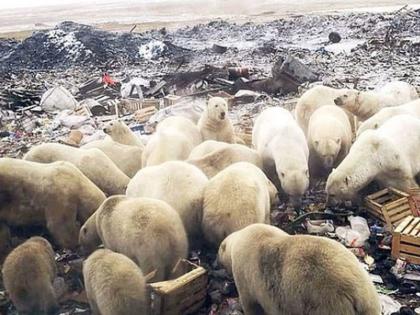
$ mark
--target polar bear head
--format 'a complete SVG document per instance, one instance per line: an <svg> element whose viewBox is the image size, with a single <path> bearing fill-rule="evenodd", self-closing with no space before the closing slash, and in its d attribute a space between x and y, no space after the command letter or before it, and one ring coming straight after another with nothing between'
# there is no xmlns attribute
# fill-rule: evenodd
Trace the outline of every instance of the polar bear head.
<svg viewBox="0 0 420 315"><path fill-rule="evenodd" d="M323 167L327 170L331 170L341 149L341 138L336 137L336 138L330 136L328 137L322 137L314 140L313 145L314 149L322 163Z"/></svg>
<svg viewBox="0 0 420 315"><path fill-rule="evenodd" d="M101 245L101 240L98 234L96 226L96 212L89 217L89 218L84 224L81 228L79 234L79 244L81 247L82 252L86 254L89 254L95 250L97 246Z"/></svg>
<svg viewBox="0 0 420 315"><path fill-rule="evenodd" d="M118 136L126 133L130 130L128 126L122 121L118 120L113 120L104 125L103 132L107 134L113 138L118 137Z"/></svg>
<svg viewBox="0 0 420 315"><path fill-rule="evenodd" d="M360 92L358 90L352 89L343 89L343 94L333 100L336 105L349 110L350 111L358 104L358 100Z"/></svg>
<svg viewBox="0 0 420 315"><path fill-rule="evenodd" d="M303 195L309 186L309 172L308 168L296 169L292 169L284 168L280 167L276 167L281 186L284 192L289 196L289 200L292 206L299 207L301 203L301 199Z"/></svg>
<svg viewBox="0 0 420 315"><path fill-rule="evenodd" d="M207 112L209 119L218 121L222 121L226 119L227 117L228 111L228 107L227 103L223 98L219 97L214 97L210 98L207 104Z"/></svg>

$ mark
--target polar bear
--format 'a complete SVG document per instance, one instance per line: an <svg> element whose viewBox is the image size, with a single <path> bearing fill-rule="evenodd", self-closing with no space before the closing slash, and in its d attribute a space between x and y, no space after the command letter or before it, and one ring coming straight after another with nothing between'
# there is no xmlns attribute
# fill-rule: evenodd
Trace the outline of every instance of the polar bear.
<svg viewBox="0 0 420 315"><path fill-rule="evenodd" d="M204 201L202 225L203 233L207 242L217 248L226 236L248 225L255 223L270 223L270 196L271 182L259 168L252 164L245 162L238 162L226 168L210 180L207 186L204 190Z"/></svg>
<svg viewBox="0 0 420 315"><path fill-rule="evenodd" d="M219 149L224 148L229 146L229 143L213 140L207 140L201 143L192 150L188 158L189 159L197 159L201 158L209 153L210 153Z"/></svg>
<svg viewBox="0 0 420 315"><path fill-rule="evenodd" d="M416 179L420 171L420 156L417 151L420 146L420 120L406 115L400 115L392 118L387 121L379 128L375 130L367 130L359 136L351 148L349 153L339 166L329 175L326 186L328 200L331 204L335 204L340 201L357 201L359 196L356 194L374 180L385 187L394 187L403 191L418 187Z"/></svg>
<svg viewBox="0 0 420 315"><path fill-rule="evenodd" d="M119 120L114 120L109 122L104 126L103 131L113 139L116 142L127 145L131 145L138 146L144 149L144 145L140 139L135 134L123 121Z"/></svg>
<svg viewBox="0 0 420 315"><path fill-rule="evenodd" d="M309 186L309 178L308 161L309 151L305 135L294 119L290 112L285 109L275 107L264 109L257 118L253 129L252 138L252 143L262 158L264 170L270 180L288 196L293 206L299 206L301 198Z"/></svg>
<svg viewBox="0 0 420 315"><path fill-rule="evenodd" d="M75 167L67 162L57 162L49 164L43 164L16 159L2 158L0 162L0 221L5 222L11 226L28 226L37 225L46 226L55 241L60 247L74 249L77 245L80 225L86 221L105 199L103 192Z"/></svg>
<svg viewBox="0 0 420 315"><path fill-rule="evenodd" d="M61 144L55 143L45 143L32 147L24 157L24 160L42 163L49 163L57 161L67 161L73 164L106 194L108 195L123 194L125 191L130 178L121 171L102 151L95 149L84 150Z"/></svg>
<svg viewBox="0 0 420 315"><path fill-rule="evenodd" d="M141 147L137 146L129 145L122 144L113 140L110 138L105 138L107 139L93 141L88 143L81 147L83 149L87 149L96 148L100 150L108 156L121 171L125 173L128 177L132 178L141 168L142 163L141 159L143 151Z"/></svg>
<svg viewBox="0 0 420 315"><path fill-rule="evenodd" d="M306 314L317 315L354 314L377 315L382 314L378 294L368 274L363 268L355 256L341 244L333 240L323 237L303 235L290 235L275 227L264 224L253 224L228 236L222 243L219 249L218 260L233 276L245 315L267 314L272 315L299 315Z"/></svg>
<svg viewBox="0 0 420 315"><path fill-rule="evenodd" d="M222 170L234 163L239 162L249 162L262 169L263 165L261 156L259 155L257 151L240 144L227 144L220 148L209 153L200 158L187 160L187 162L196 166L199 168L210 178L214 176Z"/></svg>
<svg viewBox="0 0 420 315"><path fill-rule="evenodd" d="M213 97L208 100L207 105L200 118L197 125L201 133L204 140L214 140L221 141L229 143L235 143L235 136L233 126L228 116L228 104L223 98L219 97Z"/></svg>
<svg viewBox="0 0 420 315"><path fill-rule="evenodd" d="M201 237L201 229L200 227L202 218L203 196L204 189L208 182L208 178L201 170L194 166L183 161L168 161L156 166L150 166L139 171L133 178L128 185L126 193L127 197L144 197L158 199L166 202L178 212L181 218L190 241L190 244Z"/></svg>
<svg viewBox="0 0 420 315"><path fill-rule="evenodd" d="M357 131L357 137L366 130L379 128L383 123L392 117L399 115L405 114L420 119L420 99L398 106L392 107L385 107L368 119L361 124Z"/></svg>
<svg viewBox="0 0 420 315"><path fill-rule="evenodd" d="M296 105L295 110L295 115L297 122L304 132L305 135L307 135L307 131L310 118L313 113L320 107L330 105L335 106L334 100L339 97L346 93L347 89L337 89L325 86L320 85L312 88L303 93L299 99ZM354 131L355 127L353 126L354 118L352 114L346 111L346 113Z"/></svg>
<svg viewBox="0 0 420 315"><path fill-rule="evenodd" d="M309 149L309 164L311 177L321 177L328 174L332 168L337 166L347 154L352 144L352 132L350 123L346 114L342 109L336 106L322 106L313 113L309 121L307 138Z"/></svg>
<svg viewBox="0 0 420 315"><path fill-rule="evenodd" d="M107 198L99 208L86 222L80 230L79 241L83 251L90 252L96 248L102 242L106 248L125 255L134 261L144 273L148 274L156 270L153 281L162 281L168 279L179 260L187 257L188 241L182 221L178 213L165 202L156 199L146 198L132 198L120 195Z"/></svg>
<svg viewBox="0 0 420 315"><path fill-rule="evenodd" d="M347 110L357 116L362 121L364 121L371 117L383 108L386 107L402 105L418 98L418 95L415 87L407 83L399 81L394 81L388 83L380 89L373 91L360 91L353 89L346 89L342 95L335 98L334 103L339 106Z"/></svg>
<svg viewBox="0 0 420 315"><path fill-rule="evenodd" d="M98 249L83 262L83 274L86 293L90 306L93 315L122 315L149 314L149 300L147 296L146 281L141 270L132 260L125 256L107 249Z"/></svg>
<svg viewBox="0 0 420 315"><path fill-rule="evenodd" d="M173 116L167 118L157 125L156 133L155 133L148 142L143 153L142 162L143 160L143 167L157 165L170 160L186 160L193 148L202 142L202 138L199 129L192 121L187 118L179 116Z"/></svg>
<svg viewBox="0 0 420 315"><path fill-rule="evenodd" d="M45 239L41 237L32 237L14 249L8 256L3 264L2 273L4 286L10 297L14 305L20 314L36 314L40 313L45 314L54 314L58 309L58 305L53 286L54 280L57 274L57 269L55 261L54 252L49 242Z"/></svg>

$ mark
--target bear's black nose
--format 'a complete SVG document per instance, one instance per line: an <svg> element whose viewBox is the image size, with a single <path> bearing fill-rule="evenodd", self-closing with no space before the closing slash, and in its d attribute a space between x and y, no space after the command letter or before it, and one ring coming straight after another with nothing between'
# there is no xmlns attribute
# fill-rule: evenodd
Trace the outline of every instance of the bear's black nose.
<svg viewBox="0 0 420 315"><path fill-rule="evenodd" d="M220 114L222 120L223 119L224 119L226 114L227 113L223 112Z"/></svg>

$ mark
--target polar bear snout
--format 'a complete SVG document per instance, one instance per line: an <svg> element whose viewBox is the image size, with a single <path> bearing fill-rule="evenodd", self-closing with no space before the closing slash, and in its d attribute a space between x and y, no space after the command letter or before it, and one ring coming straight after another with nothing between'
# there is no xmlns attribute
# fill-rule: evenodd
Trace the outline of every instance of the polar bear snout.
<svg viewBox="0 0 420 315"><path fill-rule="evenodd" d="M226 112L221 112L220 115L220 119L223 120L224 120L226 116Z"/></svg>
<svg viewBox="0 0 420 315"><path fill-rule="evenodd" d="M334 157L332 156L325 156L323 159L323 164L324 168L328 169L326 170L331 170L333 167L334 161Z"/></svg>
<svg viewBox="0 0 420 315"><path fill-rule="evenodd" d="M343 106L344 104L344 103L341 97L338 97L334 99L334 103L338 106Z"/></svg>

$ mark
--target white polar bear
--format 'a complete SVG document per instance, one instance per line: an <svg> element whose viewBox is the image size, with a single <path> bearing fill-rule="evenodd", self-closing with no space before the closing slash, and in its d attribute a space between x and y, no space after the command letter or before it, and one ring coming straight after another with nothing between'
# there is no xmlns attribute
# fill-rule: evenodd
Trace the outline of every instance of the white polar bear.
<svg viewBox="0 0 420 315"><path fill-rule="evenodd" d="M135 134L123 121L119 120L114 120L107 123L103 129L103 131L113 139L113 140L122 144L140 146L138 147L144 148L144 145L140 139Z"/></svg>
<svg viewBox="0 0 420 315"><path fill-rule="evenodd" d="M270 223L270 196L271 182L260 169L252 164L244 162L240 162L231 165L222 171L210 180L204 191L204 201L202 227L204 236L207 242L213 246L218 247L225 237L234 232L254 223Z"/></svg>
<svg viewBox="0 0 420 315"><path fill-rule="evenodd" d="M144 149L142 159L143 163L143 167L148 166L157 165L170 160L186 160L194 147L202 142L202 138L198 127L190 120L184 117L178 116L173 116L167 118L158 124L155 134L151 138Z"/></svg>
<svg viewBox="0 0 420 315"><path fill-rule="evenodd" d="M399 81L394 81L388 83L380 89L373 91L360 91L353 89L347 89L342 95L337 97L334 101L335 104L347 110L357 116L363 122L385 107L396 106L404 104L418 98L418 95L415 87L407 83Z"/></svg>
<svg viewBox="0 0 420 315"><path fill-rule="evenodd" d="M191 152L188 158L189 159L197 159L201 158L209 153L213 152L219 149L229 146L229 144L225 142L213 140L206 140L194 148Z"/></svg>
<svg viewBox="0 0 420 315"><path fill-rule="evenodd" d="M420 99L401 105L393 107L387 107L382 109L374 115L365 121L361 124L357 131L357 137L366 130L379 128L384 122L393 117L399 115L406 114L416 118L420 119Z"/></svg>
<svg viewBox="0 0 420 315"><path fill-rule="evenodd" d="M307 139L309 148L309 161L311 177L322 176L329 173L331 169L339 164L347 154L352 144L352 132L350 123L346 114L342 109L336 106L324 106L317 109L312 115L309 122Z"/></svg>
<svg viewBox="0 0 420 315"><path fill-rule="evenodd" d="M178 212L182 220L188 236L191 241L195 240L201 236L201 230L200 226L202 218L203 196L204 189L208 182L208 179L200 169L188 163L181 161L169 161L159 165L147 167L139 171L133 178L128 185L126 193L127 197L145 197L157 199L167 202L171 206Z"/></svg>
<svg viewBox="0 0 420 315"><path fill-rule="evenodd" d="M262 158L264 170L272 182L278 185L289 197L293 205L298 206L302 196L308 188L309 182L308 159L309 151L306 139L302 130L298 125L289 111L276 107L272 107L264 110L257 118L253 129L252 138L253 145Z"/></svg>
<svg viewBox="0 0 420 315"><path fill-rule="evenodd" d="M96 148L100 150L104 153L114 162L116 166L126 174L130 178L134 176L141 167L142 163L141 159L143 150L141 147L132 145L126 145L115 141L110 138L104 138L106 139L93 141L86 144L81 147L81 149L87 149Z"/></svg>
<svg viewBox="0 0 420 315"><path fill-rule="evenodd" d="M351 148L349 153L339 166L332 172L328 178L326 186L328 197L328 201L332 204L348 200L353 201L357 201L359 191L375 180L385 187L393 187L405 191L417 187L416 178L420 171L420 155L417 153L420 146L420 120L406 115L400 115L392 118L386 122L378 129L365 131L355 142Z"/></svg>
<svg viewBox="0 0 420 315"><path fill-rule="evenodd" d="M228 116L228 107L227 103L223 98L219 97L213 97L208 100L207 106L202 114L200 119L197 124L204 140L214 140L221 141L229 143L235 143L235 136L232 124Z"/></svg>

